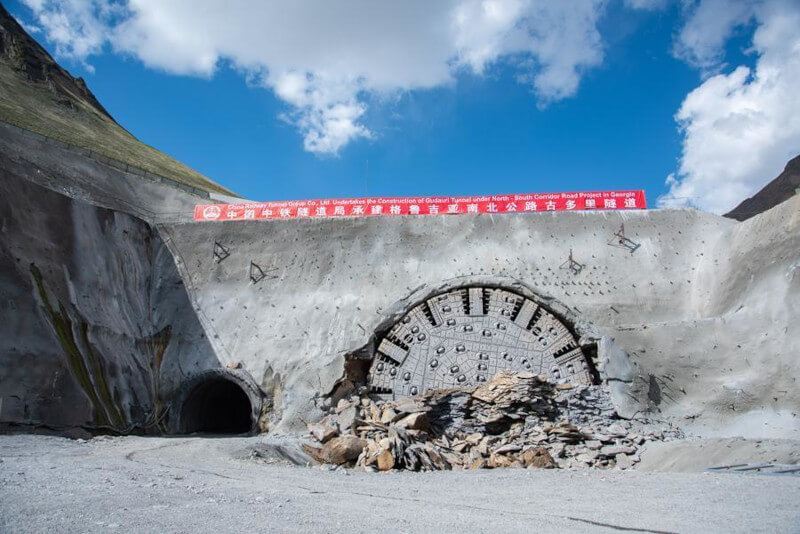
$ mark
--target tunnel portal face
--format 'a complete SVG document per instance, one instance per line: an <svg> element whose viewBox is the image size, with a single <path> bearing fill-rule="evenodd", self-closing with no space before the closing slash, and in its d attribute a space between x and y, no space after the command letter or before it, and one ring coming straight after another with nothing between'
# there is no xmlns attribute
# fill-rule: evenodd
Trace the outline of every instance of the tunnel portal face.
<svg viewBox="0 0 800 534"><path fill-rule="evenodd" d="M232 381L219 377L213 377L197 385L186 398L181 409L181 433L240 434L250 432L253 426L251 402L244 390L237 384Z"/></svg>
<svg viewBox="0 0 800 534"><path fill-rule="evenodd" d="M484 287L470 287L452 290L430 298L414 307L379 340L376 354L369 371L368 382L372 393L389 397L413 396L432 390L483 383L501 370L527 371L547 375L555 382L592 383L590 365L570 329L549 311L531 300L508 290Z"/></svg>

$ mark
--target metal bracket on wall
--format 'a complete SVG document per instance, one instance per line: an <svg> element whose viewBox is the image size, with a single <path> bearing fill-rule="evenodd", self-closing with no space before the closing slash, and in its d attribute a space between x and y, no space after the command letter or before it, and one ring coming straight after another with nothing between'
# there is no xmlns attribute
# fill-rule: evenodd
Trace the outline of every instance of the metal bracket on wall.
<svg viewBox="0 0 800 534"><path fill-rule="evenodd" d="M265 279L276 279L279 277L275 273L278 269L277 267L269 268L264 268L257 264L251 260L249 271L249 275L250 279L254 284L259 282Z"/></svg>
<svg viewBox="0 0 800 534"><path fill-rule="evenodd" d="M560 265L559 269L567 269L571 271L574 275L578 275L584 269L585 265L578 262L573 258L573 252L571 248L569 254L567 261Z"/></svg>
<svg viewBox="0 0 800 534"><path fill-rule="evenodd" d="M230 250L215 240L213 251L213 255L215 262L219 263L221 262L230 256Z"/></svg>
<svg viewBox="0 0 800 534"><path fill-rule="evenodd" d="M614 236L611 241L608 242L608 245L626 249L632 254L641 246L640 244L635 242L626 236L625 231L624 224L621 224L620 229L614 233Z"/></svg>

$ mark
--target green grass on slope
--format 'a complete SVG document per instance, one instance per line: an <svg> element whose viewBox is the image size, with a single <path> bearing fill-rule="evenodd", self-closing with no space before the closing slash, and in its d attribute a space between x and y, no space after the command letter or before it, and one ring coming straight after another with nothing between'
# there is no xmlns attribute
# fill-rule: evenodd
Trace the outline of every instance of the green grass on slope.
<svg viewBox="0 0 800 534"><path fill-rule="evenodd" d="M0 120L7 122L66 143L90 149L105 156L145 170L206 191L232 195L233 193L171 157L141 142L117 124L81 100L75 101L66 99L61 103L57 94L31 83L7 64L0 62Z"/></svg>

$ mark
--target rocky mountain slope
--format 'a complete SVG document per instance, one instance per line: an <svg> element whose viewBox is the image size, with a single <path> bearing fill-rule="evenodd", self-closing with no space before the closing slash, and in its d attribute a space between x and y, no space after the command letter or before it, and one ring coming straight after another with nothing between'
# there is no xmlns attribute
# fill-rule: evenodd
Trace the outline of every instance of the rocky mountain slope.
<svg viewBox="0 0 800 534"><path fill-rule="evenodd" d="M81 78L74 78L53 59L35 40L31 38L13 17L0 4L0 120L4 121L75 146L88 148L107 157L209 192L232 194L228 190L167 155L141 142L119 125L98 101Z"/></svg>
<svg viewBox="0 0 800 534"><path fill-rule="evenodd" d="M743 221L761 213L785 201L795 194L800 185L800 155L788 162L783 172L753 196L743 201L736 207L723 216Z"/></svg>

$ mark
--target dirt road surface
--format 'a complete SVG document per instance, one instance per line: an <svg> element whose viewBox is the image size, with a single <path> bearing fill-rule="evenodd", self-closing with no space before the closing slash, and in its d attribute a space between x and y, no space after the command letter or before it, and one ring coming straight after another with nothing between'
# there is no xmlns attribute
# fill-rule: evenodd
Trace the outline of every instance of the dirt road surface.
<svg viewBox="0 0 800 534"><path fill-rule="evenodd" d="M0 532L12 532L535 532L800 532L800 477L725 474L544 470L517 469L424 473L368 473L293 466L270 458L269 453L253 459L252 450L263 446L263 438L103 438L84 441L37 435L0 435Z"/></svg>

